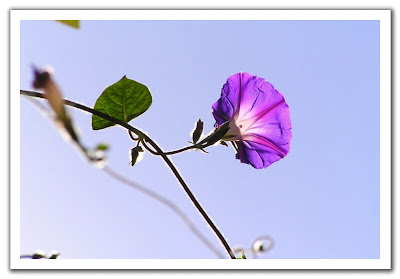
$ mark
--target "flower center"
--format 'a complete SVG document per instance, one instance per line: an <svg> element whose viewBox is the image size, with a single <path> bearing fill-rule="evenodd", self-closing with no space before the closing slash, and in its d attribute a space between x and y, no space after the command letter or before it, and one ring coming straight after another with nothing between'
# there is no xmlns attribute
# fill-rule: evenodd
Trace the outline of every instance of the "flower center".
<svg viewBox="0 0 400 279"><path fill-rule="evenodd" d="M250 121L245 121L232 118L229 122L229 129L228 131L222 139L226 141L230 141L243 140L242 136L244 135L244 134L252 124L248 122Z"/></svg>

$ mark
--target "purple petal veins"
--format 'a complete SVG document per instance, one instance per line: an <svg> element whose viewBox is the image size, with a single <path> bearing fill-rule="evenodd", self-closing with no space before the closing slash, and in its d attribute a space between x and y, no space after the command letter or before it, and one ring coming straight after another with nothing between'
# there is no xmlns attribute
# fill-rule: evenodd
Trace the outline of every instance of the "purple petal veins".
<svg viewBox="0 0 400 279"><path fill-rule="evenodd" d="M292 137L291 128L290 111L282 94L278 91L268 82L261 78L245 73L238 73L228 78L221 91L221 96L219 100L213 104L213 115L218 125L221 125L229 120L229 130L223 139L236 142L238 149L236 157L243 163L249 164L258 169L265 168L284 157L288 154L290 147L290 141Z"/></svg>

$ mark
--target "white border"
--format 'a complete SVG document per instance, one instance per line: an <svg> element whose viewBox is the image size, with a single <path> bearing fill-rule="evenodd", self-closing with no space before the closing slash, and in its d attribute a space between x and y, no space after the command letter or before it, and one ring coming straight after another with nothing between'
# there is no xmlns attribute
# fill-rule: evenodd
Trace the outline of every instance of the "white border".
<svg viewBox="0 0 400 279"><path fill-rule="evenodd" d="M12 125L10 125L11 162L10 177L10 210L10 236L11 240L10 255L10 269L17 269L391 269L391 263L391 10L386 10L11 10L10 15L11 60L10 67L10 108ZM137 20L380 20L380 26L380 259L275 259L235 261L229 260L113 260L73 260L61 259L53 261L44 260L40 261L21 260L19 256L20 246L20 173L19 165L20 155L20 97L18 93L20 81L20 20L70 20L74 19L97 20L129 20L133 18Z"/></svg>

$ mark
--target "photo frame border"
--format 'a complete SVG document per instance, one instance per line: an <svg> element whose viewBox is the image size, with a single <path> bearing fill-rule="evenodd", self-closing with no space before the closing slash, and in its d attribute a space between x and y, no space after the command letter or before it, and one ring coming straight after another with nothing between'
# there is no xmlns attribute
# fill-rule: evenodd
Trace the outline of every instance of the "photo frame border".
<svg viewBox="0 0 400 279"><path fill-rule="evenodd" d="M297 269L391 269L391 95L391 10L10 10L10 17L10 153L10 269L164 269ZM380 21L380 259L263 259L239 261L208 259L201 260L195 259L162 259L158 260L140 259L127 260L123 259L95 259L91 260L59 259L55 261L32 261L20 258L20 171L19 167L20 155L20 97L18 93L20 81L20 20L133 20L138 20L376 20Z"/></svg>

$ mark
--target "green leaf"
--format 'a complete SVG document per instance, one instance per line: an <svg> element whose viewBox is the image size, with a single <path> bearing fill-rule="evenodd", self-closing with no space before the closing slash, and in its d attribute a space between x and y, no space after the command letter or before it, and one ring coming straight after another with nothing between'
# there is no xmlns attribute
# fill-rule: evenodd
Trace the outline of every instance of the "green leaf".
<svg viewBox="0 0 400 279"><path fill-rule="evenodd" d="M79 29L80 25L80 21L78 20L55 20L57 21L67 25L74 28Z"/></svg>
<svg viewBox="0 0 400 279"><path fill-rule="evenodd" d="M133 80L129 79L124 76L122 79L105 89L95 103L94 109L127 123L145 112L150 106L152 102L152 97L148 88L144 85ZM114 123L92 114L92 130L99 130L115 125Z"/></svg>
<svg viewBox="0 0 400 279"><path fill-rule="evenodd" d="M244 251L242 251L242 257L238 258L235 259L247 259L244 253Z"/></svg>
<svg viewBox="0 0 400 279"><path fill-rule="evenodd" d="M109 145L105 143L99 143L96 147L95 149L97 150L104 151L109 149Z"/></svg>

